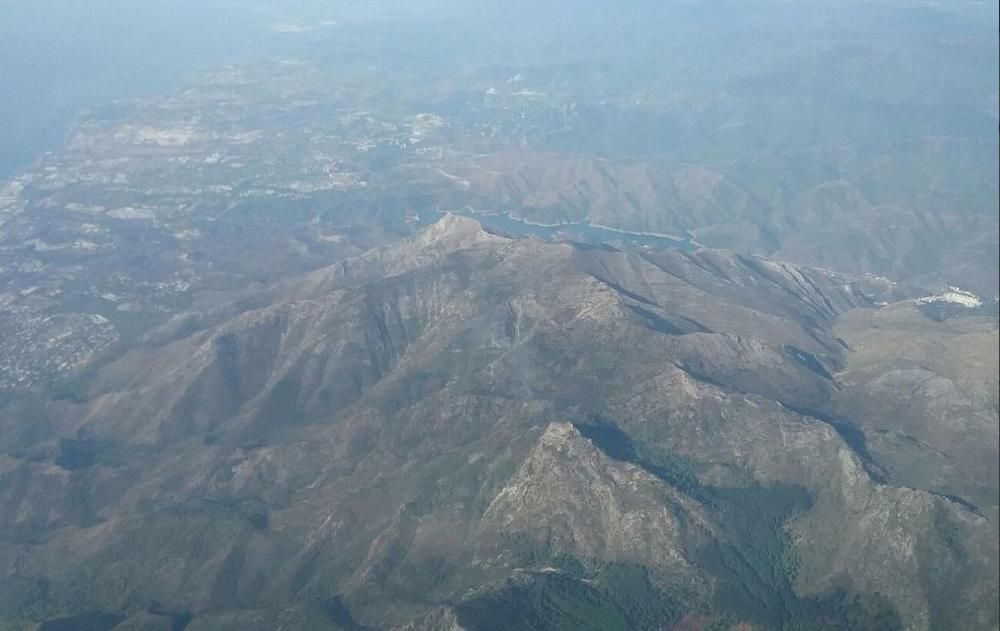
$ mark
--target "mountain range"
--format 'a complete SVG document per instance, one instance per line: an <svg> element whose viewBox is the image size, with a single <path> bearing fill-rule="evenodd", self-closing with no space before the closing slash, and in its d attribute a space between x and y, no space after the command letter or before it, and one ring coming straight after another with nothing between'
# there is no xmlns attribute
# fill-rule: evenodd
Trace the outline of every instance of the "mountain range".
<svg viewBox="0 0 1000 631"><path fill-rule="evenodd" d="M171 629L378 628L423 629L994 628L997 623L997 323L990 311L917 300L920 292L875 276L851 276L708 248L645 250L507 236L464 217L449 214L410 238L269 286L225 294L209 308L176 315L119 354L89 367L58 395L15 398L0 416L0 611L26 611L45 628Z"/></svg>

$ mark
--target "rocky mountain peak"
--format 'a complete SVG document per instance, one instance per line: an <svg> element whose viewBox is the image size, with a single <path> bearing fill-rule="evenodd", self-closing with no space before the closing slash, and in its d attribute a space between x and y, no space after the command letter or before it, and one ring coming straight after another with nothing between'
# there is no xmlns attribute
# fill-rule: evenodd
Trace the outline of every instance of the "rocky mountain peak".
<svg viewBox="0 0 1000 631"><path fill-rule="evenodd" d="M97 610L124 610L154 600L194 614L204 629L232 609L249 620L265 594L277 594L298 611L310 613L316 592L337 600L360 623L376 629L426 619L425 628L446 628L457 619L424 609L456 602L461 625L482 630L481 599L514 598L498 581L524 576L542 577L533 589L630 594L634 584L594 582L590 570L649 577L699 612L748 581L767 607L750 604L723 613L767 621L771 603L823 600L841 583L881 596L911 629L937 628L929 616L984 611L979 583L995 586L994 491L930 472L956 469L976 480L994 480L996 409L980 375L996 375L996 321L928 321L914 302L884 306L894 295L852 277L706 250L696 252L615 250L493 235L473 220L449 213L411 238L375 249L275 287L184 327L172 326L82 378L74 399L5 410L0 437L9 448L0 464L0 523L6 533L53 533L29 548L39 568L61 574L51 593L79 596ZM923 583L953 585L964 611L924 595ZM1 564L0 595L30 585ZM156 575L161 552L180 568L170 581ZM826 620L835 610L789 612L803 620ZM89 476L93 504L77 502L83 475ZM762 542L767 552L742 561L732 555ZM25 543L0 537L0 561ZM928 559L940 564L942 580L923 574ZM909 392L907 418L894 392ZM992 628L963 617L964 628ZM791 554L802 563L791 571L784 564ZM404 591L423 600L400 604ZM137 591L102 589L125 583ZM190 593L209 595L192 605ZM289 571L273 572L277 558Z"/></svg>
<svg viewBox="0 0 1000 631"><path fill-rule="evenodd" d="M447 212L441 218L414 238L415 245L440 248L452 248L456 249L467 247L476 242L486 240L493 237L485 232L479 222L471 218Z"/></svg>
<svg viewBox="0 0 1000 631"><path fill-rule="evenodd" d="M501 491L484 514L484 523L498 532L519 532L535 538L544 536L554 548L586 557L625 562L640 558L684 574L690 569L679 540L686 523L703 523L698 510L662 481L633 465L609 458L570 422L553 422L547 427L517 473Z"/></svg>

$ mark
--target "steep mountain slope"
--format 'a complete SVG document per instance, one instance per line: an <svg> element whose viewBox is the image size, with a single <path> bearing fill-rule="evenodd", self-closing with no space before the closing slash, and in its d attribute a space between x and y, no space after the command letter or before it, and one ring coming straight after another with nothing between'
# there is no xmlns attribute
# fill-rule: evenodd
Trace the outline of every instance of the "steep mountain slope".
<svg viewBox="0 0 1000 631"><path fill-rule="evenodd" d="M836 398L836 407L842 416L855 419L869 437L868 446L888 468L890 475L904 483L966 498L985 507L996 503L996 486L990 482L999 476L997 459L998 335L995 317L963 315L969 308L957 307L959 316L930 321L924 312L928 307L912 303L901 303L885 309L853 312L838 322L835 330L853 350L838 378L844 387Z"/></svg>
<svg viewBox="0 0 1000 631"><path fill-rule="evenodd" d="M975 499L946 467L944 483L898 473L893 450L864 441L870 427L899 431L922 416L884 417L880 408L848 409L849 392L872 388L863 344L843 331L856 320L893 311L876 305L903 298L891 283L853 278L710 250L641 252L507 237L487 232L472 220L449 215L415 237L301 277L212 313L181 316L146 337L141 345L81 377L73 397L22 403L0 414L0 589L7 618L43 619L98 613L139 626L151 617L183 622L187 628L493 628L503 619L525 628L663 628L687 620L815 628L990 628L996 625L996 528L995 481L980 469ZM996 416L954 428L969 445L996 432ZM941 323L911 322L933 339ZM948 373L959 384L979 377Z"/></svg>

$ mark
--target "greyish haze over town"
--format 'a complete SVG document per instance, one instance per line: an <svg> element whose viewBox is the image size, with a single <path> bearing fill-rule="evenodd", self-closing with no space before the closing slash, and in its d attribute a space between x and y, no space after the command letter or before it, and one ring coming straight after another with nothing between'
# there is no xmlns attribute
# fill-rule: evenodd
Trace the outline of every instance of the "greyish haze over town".
<svg viewBox="0 0 1000 631"><path fill-rule="evenodd" d="M503 631L998 630L998 214L998 11L996 2L901 0L5 0L0 3L0 631L253 631L294 630Z"/></svg>

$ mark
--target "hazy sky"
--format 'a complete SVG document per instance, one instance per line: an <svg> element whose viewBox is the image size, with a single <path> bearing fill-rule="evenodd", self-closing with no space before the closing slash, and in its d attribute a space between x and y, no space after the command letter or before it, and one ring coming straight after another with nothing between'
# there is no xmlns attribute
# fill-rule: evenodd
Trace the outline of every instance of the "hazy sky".
<svg viewBox="0 0 1000 631"><path fill-rule="evenodd" d="M0 32L0 150L0 178L31 160L39 150L60 142L76 111L115 99L160 89L173 82L186 71L240 57L259 42L264 28L248 12L224 9L222 4L195 0L140 0L4 0Z"/></svg>
<svg viewBox="0 0 1000 631"><path fill-rule="evenodd" d="M973 27L996 29L996 3L956 2L946 4L947 14L930 4L885 0L874 2L783 2L772 0L698 2L694 0L627 0L601 3L588 0L509 0L505 2L440 0L4 0L0 26L0 179L7 176L62 140L78 111L113 100L165 89L189 71L268 52L295 51L295 28L337 20L340 35L350 36L357 24L374 19L397 24L385 41L408 56L431 54L460 58L473 47L481 57L495 50L493 63L517 63L520 51L533 62L548 55L554 64L582 55L618 55L646 46L665 63L687 51L707 76L748 55L780 55L783 49L782 32L806 36L819 25L863 31L870 28L915 32L942 27L946 20L963 20ZM995 83L996 55L988 51L978 56L981 63L947 60L947 68L963 68ZM830 5L849 9L828 19ZM588 35L574 39L565 34L583 31ZM566 45L588 41L586 50ZM743 48L728 48L738 41Z"/></svg>

